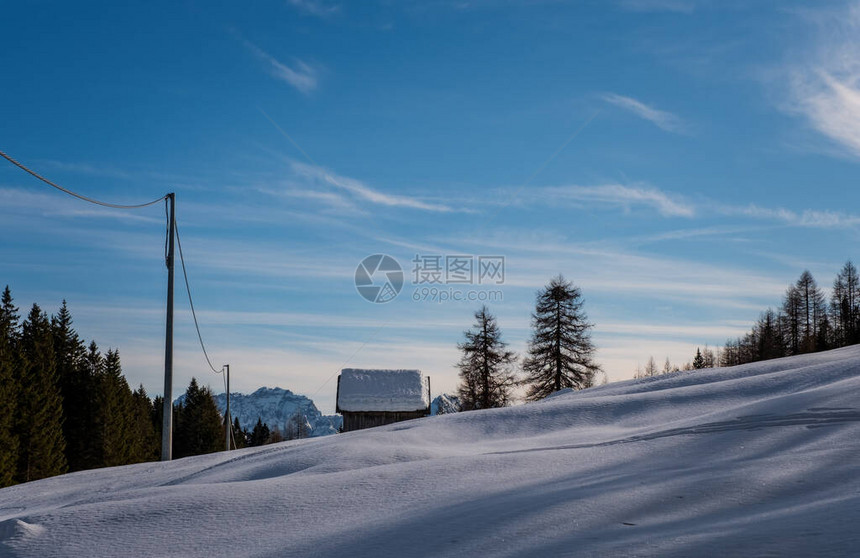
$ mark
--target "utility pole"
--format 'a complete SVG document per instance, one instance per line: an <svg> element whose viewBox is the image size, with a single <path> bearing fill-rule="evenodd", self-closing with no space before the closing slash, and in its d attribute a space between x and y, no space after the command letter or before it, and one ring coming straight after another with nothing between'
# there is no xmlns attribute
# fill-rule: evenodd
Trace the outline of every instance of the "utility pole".
<svg viewBox="0 0 860 558"><path fill-rule="evenodd" d="M165 352L165 363L162 432L161 461L168 461L172 460L172 431L173 413L172 396L173 374L173 321L174 299L174 248L175 226L175 193L169 193L167 197L168 207L168 231L166 264L168 271Z"/></svg>
<svg viewBox="0 0 860 558"><path fill-rule="evenodd" d="M226 411L225 415L226 421L226 451L231 450L231 438L232 422L230 410L230 364L226 364L222 366L226 369Z"/></svg>

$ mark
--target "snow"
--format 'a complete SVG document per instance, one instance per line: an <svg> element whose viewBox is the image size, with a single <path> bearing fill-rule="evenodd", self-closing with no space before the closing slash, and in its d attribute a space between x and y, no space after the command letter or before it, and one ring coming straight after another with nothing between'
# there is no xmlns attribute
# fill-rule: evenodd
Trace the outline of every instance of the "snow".
<svg viewBox="0 0 860 558"><path fill-rule="evenodd" d="M431 415L448 414L458 412L460 412L460 402L459 397L447 394L442 394L434 398L431 404Z"/></svg>
<svg viewBox="0 0 860 558"><path fill-rule="evenodd" d="M420 370L386 370L356 369L348 368L341 371L338 387L338 396L337 407L339 411L356 412L369 411L384 412L409 412L427 409L430 404L430 395L426 379Z"/></svg>
<svg viewBox="0 0 860 558"><path fill-rule="evenodd" d="M860 346L726 369L703 370L611 384L518 407L429 417L378 428L179 460L76 473L0 490L0 557L142 556L223 557L536 556L857 556L860 544Z"/></svg>
<svg viewBox="0 0 860 558"><path fill-rule="evenodd" d="M335 434L342 424L342 417L338 415L322 415L310 398L278 387L273 388L261 387L251 394L231 393L231 417L239 419L241 427L251 431L259 418L271 428L277 428L282 432L286 432L288 421L298 412L305 416L308 423L311 437ZM226 395L222 393L215 396L216 405L222 416L226 411Z"/></svg>

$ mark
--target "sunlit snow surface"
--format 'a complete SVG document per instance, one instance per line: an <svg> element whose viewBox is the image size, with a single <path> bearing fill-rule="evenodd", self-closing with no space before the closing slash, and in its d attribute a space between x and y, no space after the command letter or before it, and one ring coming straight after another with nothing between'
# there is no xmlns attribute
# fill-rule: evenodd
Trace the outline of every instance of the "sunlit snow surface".
<svg viewBox="0 0 860 558"><path fill-rule="evenodd" d="M356 557L403 556L858 556L860 547L860 348L847 349L732 368L685 373L609 385L513 408L430 417L386 427L188 459L79 473L0 490L0 556L67 556L333 556Z"/></svg>

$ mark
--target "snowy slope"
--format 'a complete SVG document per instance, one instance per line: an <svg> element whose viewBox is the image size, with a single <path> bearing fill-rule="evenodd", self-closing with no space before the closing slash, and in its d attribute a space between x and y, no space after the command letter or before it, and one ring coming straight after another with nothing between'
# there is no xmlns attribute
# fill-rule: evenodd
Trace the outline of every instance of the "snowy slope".
<svg viewBox="0 0 860 558"><path fill-rule="evenodd" d="M67 556L339 556L362 557L397 556L857 556L860 548L860 347L731 368L693 372L606 385L514 408L436 416L375 429L174 461L79 473L0 490L0 555L18 557Z"/></svg>

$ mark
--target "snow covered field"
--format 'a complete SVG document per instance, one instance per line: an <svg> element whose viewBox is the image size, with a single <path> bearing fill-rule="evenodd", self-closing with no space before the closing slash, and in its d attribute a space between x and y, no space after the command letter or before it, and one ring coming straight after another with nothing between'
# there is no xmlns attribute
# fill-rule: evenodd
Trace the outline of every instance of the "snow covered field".
<svg viewBox="0 0 860 558"><path fill-rule="evenodd" d="M203 556L330 556L353 557L411 556L860 556L860 347L725 369L707 370L607 385L514 408L432 417L376 429L175 461L78 473L0 490L0 556Z"/></svg>

